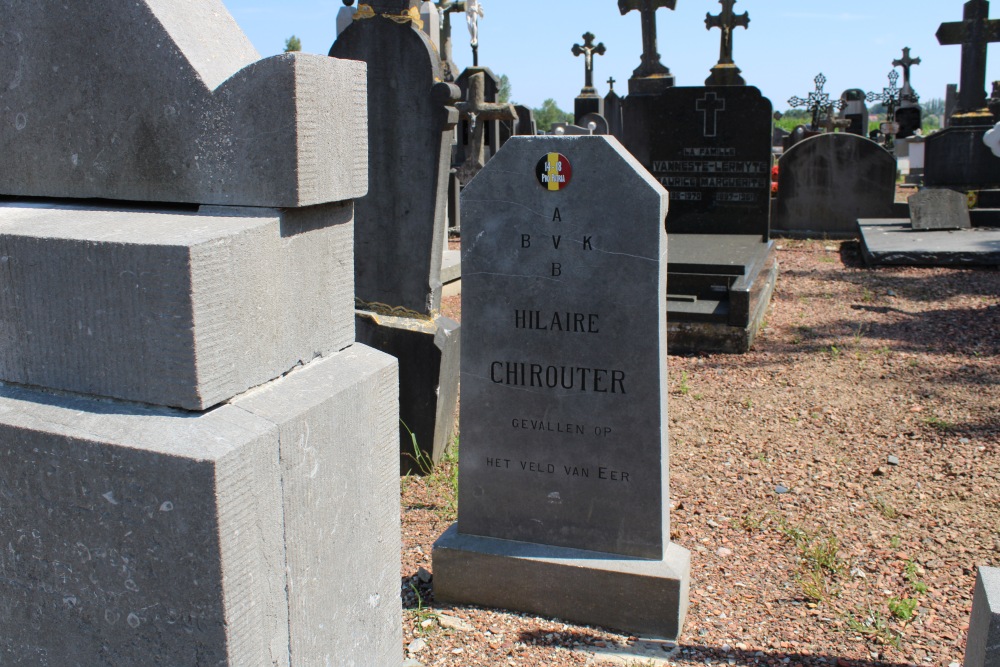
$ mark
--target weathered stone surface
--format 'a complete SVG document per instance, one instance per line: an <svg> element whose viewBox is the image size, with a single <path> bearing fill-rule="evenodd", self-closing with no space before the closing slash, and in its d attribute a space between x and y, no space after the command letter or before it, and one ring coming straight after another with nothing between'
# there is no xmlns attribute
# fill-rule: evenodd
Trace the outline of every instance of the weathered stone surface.
<svg viewBox="0 0 1000 667"><path fill-rule="evenodd" d="M993 125L963 127L950 127L927 137L925 144L925 164L924 183L928 186L973 189L995 188L1000 186L1000 160L983 141L986 132L992 129Z"/></svg>
<svg viewBox="0 0 1000 667"><path fill-rule="evenodd" d="M420 474L439 462L452 441L458 396L461 330L458 323L440 315L431 320L388 316L358 310L356 324L358 341L397 358L399 362L399 392L400 414L399 434L400 474ZM414 437L420 456L414 449Z"/></svg>
<svg viewBox="0 0 1000 667"><path fill-rule="evenodd" d="M1000 229L976 228L965 230L914 230L906 219L859 219L862 255L868 265L947 266L1000 266Z"/></svg>
<svg viewBox="0 0 1000 667"><path fill-rule="evenodd" d="M319 361L237 399L234 405L276 425L279 438L289 602L288 611L291 665L399 665L402 661L402 610L399 592L401 553L398 460L397 362L389 356L356 344L329 359Z"/></svg>
<svg viewBox="0 0 1000 667"><path fill-rule="evenodd" d="M47 394L3 385L0 389L0 447L4 461L0 476L4 499L0 530L7 544L0 586L0 663L18 665L241 665L289 665L278 437L273 424L230 405L195 417L179 411Z"/></svg>
<svg viewBox="0 0 1000 667"><path fill-rule="evenodd" d="M801 141L786 150L779 162L779 189L771 227L781 234L800 235L822 234L840 238L858 235L858 218L892 218L897 165L892 155L873 141L850 133L824 133Z"/></svg>
<svg viewBox="0 0 1000 667"><path fill-rule="evenodd" d="M908 199L912 228L922 230L965 229L971 228L971 220L966 196L956 191L945 189L925 189L913 195Z"/></svg>
<svg viewBox="0 0 1000 667"><path fill-rule="evenodd" d="M4 381L190 409L205 409L313 359L343 349L353 341L352 205L336 204L292 210L215 208L202 212L112 210L94 207L11 203L0 206L0 254L5 258L0 291L0 376Z"/></svg>
<svg viewBox="0 0 1000 667"><path fill-rule="evenodd" d="M440 308L442 248L445 236L452 134L459 115L453 104L459 97L458 87L443 82L441 60L425 35L411 26L379 17L355 22L332 44L331 57L365 61L368 68L368 115L371 131L367 136L370 165L368 195L356 202L357 221L355 241L356 296L365 302L405 308L428 315Z"/></svg>
<svg viewBox="0 0 1000 667"><path fill-rule="evenodd" d="M979 566L968 633L964 667L1000 667L1000 568Z"/></svg>
<svg viewBox="0 0 1000 667"><path fill-rule="evenodd" d="M69 397L7 386L0 387L0 447L6 463L0 473L5 505L0 525L11 541L0 580L0 659L4 664L269 665L324 664L326 656L337 655L338 664L388 665L401 663L401 610L399 598L399 518L396 467L395 361L360 345L348 350L304 368L215 410L197 414L112 401Z"/></svg>
<svg viewBox="0 0 1000 667"><path fill-rule="evenodd" d="M513 137L462 193L466 244L463 248L462 443L457 531L451 529L435 546L436 599L510 607L582 620L580 598L587 576L615 584L618 602L602 601L601 624L628 630L676 634L686 611L687 553L670 543L667 490L665 286L667 193L613 137ZM650 586L678 593L664 597L665 606L634 604ZM639 576L605 577L602 573L627 572L637 560L655 584ZM556 558L551 561L525 562L525 554ZM592 562L597 551L607 560Z"/></svg>
<svg viewBox="0 0 1000 667"><path fill-rule="evenodd" d="M0 0L0 15L11 18L0 29L0 154L0 193L9 195L106 199L277 207L298 207L357 198L367 192L367 160L364 65L304 54L286 54L262 60L219 0L109 0L99 3L49 3L32 0Z"/></svg>

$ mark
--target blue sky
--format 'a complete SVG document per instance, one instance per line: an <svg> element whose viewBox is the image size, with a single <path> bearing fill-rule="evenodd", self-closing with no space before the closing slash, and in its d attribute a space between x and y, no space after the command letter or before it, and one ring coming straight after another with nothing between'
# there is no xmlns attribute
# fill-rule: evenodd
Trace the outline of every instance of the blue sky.
<svg viewBox="0 0 1000 667"><path fill-rule="evenodd" d="M738 0L734 10L750 14L750 30L737 28L734 40L734 57L748 83L759 87L778 109L785 109L791 95L804 96L814 88L813 79L820 71L827 76L826 90L837 96L847 88L882 91L893 62L907 45L923 63L913 68L913 83L922 99L943 98L946 84L959 81L961 46L938 46L935 35L940 23L961 20L963 0ZM480 63L511 79L514 101L536 108L548 97L569 111L583 83L583 59L572 56L571 49L588 30L607 47L607 55L596 58L595 77L600 93L607 93L607 78L616 78L615 89L627 93L627 80L639 63L641 36L639 13L620 15L616 0L481 0L486 14L480 25ZM301 38L305 52L326 54L335 37L335 18L342 0L222 0L263 56L282 52L285 38L293 34ZM719 56L719 30L705 30L705 14L720 12L719 0L677 0L677 10L660 9L657 13L659 52L680 85L701 85ZM459 68L472 64L464 20L456 22L454 55ZM1000 77L1000 43L992 46L986 84ZM1000 19L1000 9L994 9L992 16Z"/></svg>

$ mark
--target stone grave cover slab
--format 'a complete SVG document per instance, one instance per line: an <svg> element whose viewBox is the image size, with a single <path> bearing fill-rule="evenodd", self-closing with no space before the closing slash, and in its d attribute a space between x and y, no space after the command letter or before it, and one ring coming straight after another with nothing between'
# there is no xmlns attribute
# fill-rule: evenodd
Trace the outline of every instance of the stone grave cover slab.
<svg viewBox="0 0 1000 667"><path fill-rule="evenodd" d="M994 667L1000 663L1000 568L980 566L977 573L972 610L970 619L964 663L964 667Z"/></svg>
<svg viewBox="0 0 1000 667"><path fill-rule="evenodd" d="M670 193L670 213L666 222L668 233L733 234L754 234L766 239L769 235L772 114L772 104L757 88L744 86L672 87L658 96L644 96L629 100L625 107L626 146Z"/></svg>
<svg viewBox="0 0 1000 667"><path fill-rule="evenodd" d="M893 155L872 140L849 133L823 133L803 140L786 150L779 162L779 185L773 224L774 230L787 235L804 235L823 234L840 238L857 236L859 218L892 218L897 166Z"/></svg>
<svg viewBox="0 0 1000 667"><path fill-rule="evenodd" d="M367 189L367 158L364 65L307 54L285 54L262 60L220 0L105 0L99 3L0 0L0 14L6 18L0 30L0 151L0 194L27 196L85 198L277 207L298 207L357 198Z"/></svg>
<svg viewBox="0 0 1000 667"><path fill-rule="evenodd" d="M913 230L934 230L967 229L971 228L971 219L966 196L956 191L945 189L924 189L910 197L908 201Z"/></svg>
<svg viewBox="0 0 1000 667"><path fill-rule="evenodd" d="M666 636L677 635L686 608L688 553L669 542L665 298L667 193L613 137L514 137L464 191L463 306L461 457L458 524L435 544L435 589L438 599L476 601ZM582 604L583 581L598 581L610 574L633 597L629 606ZM473 571L492 562L505 574L477 584Z"/></svg>

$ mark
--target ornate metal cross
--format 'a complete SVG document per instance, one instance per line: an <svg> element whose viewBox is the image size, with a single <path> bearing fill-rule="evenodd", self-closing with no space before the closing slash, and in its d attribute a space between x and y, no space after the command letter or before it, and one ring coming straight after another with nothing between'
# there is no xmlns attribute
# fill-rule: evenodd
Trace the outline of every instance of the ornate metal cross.
<svg viewBox="0 0 1000 667"><path fill-rule="evenodd" d="M816 86L815 91L809 93L807 98L804 99L794 96L788 100L788 104L792 107L803 107L812 112L813 116L812 121L812 128L817 130L820 126L820 118L824 112L828 113L834 108L841 109L844 104L842 101L831 102L829 93L823 91L827 78L821 73L815 77L814 82Z"/></svg>
<svg viewBox="0 0 1000 667"><path fill-rule="evenodd" d="M513 105L506 103L485 103L485 72L479 71L469 76L467 100L454 105L459 111L463 119L469 120L472 134L466 160L458 171L459 180L465 184L482 169L485 162L485 121L506 120L517 120L517 114Z"/></svg>
<svg viewBox="0 0 1000 667"><path fill-rule="evenodd" d="M986 106L985 82L986 78L987 48L989 43L1000 41L1000 21L989 19L989 0L970 0L964 4L963 22L942 23L935 35L941 45L962 45L961 79L958 104L955 112L964 113L980 110Z"/></svg>
<svg viewBox="0 0 1000 667"><path fill-rule="evenodd" d="M901 91L896 85L899 79L899 73L894 69L889 73L888 77L890 85L884 88L882 93L869 92L866 97L867 102L880 102L886 106L887 120L891 122L895 116L895 111L899 104Z"/></svg>
<svg viewBox="0 0 1000 667"><path fill-rule="evenodd" d="M737 0L718 0L723 7L719 15L712 15L706 12L706 29L719 28L722 34L721 39L719 64L733 64L733 30L737 27L743 27L747 30L750 22L748 12L738 15L733 12L733 8Z"/></svg>
<svg viewBox="0 0 1000 667"><path fill-rule="evenodd" d="M670 76L670 70L660 62L660 55L657 51L657 35L655 19L655 13L658 8L676 9L676 0L618 0L620 12L623 16L632 10L637 10L641 13L643 41L643 52L640 65L633 73L633 78L642 78L654 76Z"/></svg>
<svg viewBox="0 0 1000 667"><path fill-rule="evenodd" d="M585 85L582 92L585 94L596 94L596 90L593 85L593 55L603 55L607 52L603 43L599 43L595 46L593 42L595 37L592 33L588 32L583 35L584 43L582 47L578 44L574 44L572 48L572 53L576 56L585 55Z"/></svg>

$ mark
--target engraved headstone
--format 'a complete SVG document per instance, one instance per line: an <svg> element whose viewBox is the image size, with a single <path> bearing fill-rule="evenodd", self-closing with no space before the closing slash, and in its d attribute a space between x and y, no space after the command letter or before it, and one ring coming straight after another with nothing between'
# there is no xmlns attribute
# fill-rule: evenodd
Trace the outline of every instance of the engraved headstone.
<svg viewBox="0 0 1000 667"><path fill-rule="evenodd" d="M671 208L666 227L669 233L752 234L767 239L769 234L772 104L756 87L738 86L674 87L657 96L637 100L630 98L626 107L626 146L671 194ZM643 128L632 122L633 111L642 111L642 116L659 118L655 125Z"/></svg>
<svg viewBox="0 0 1000 667"><path fill-rule="evenodd" d="M514 137L463 192L465 236L476 241L463 248L463 314L470 332L462 357L462 447L458 521L435 543L433 559L436 600L513 609L616 628L648 636L676 638L687 608L689 554L670 540L667 485L665 282L667 194L613 137ZM620 279L630 286L624 294L617 286ZM595 586L610 594L594 595Z"/></svg>

